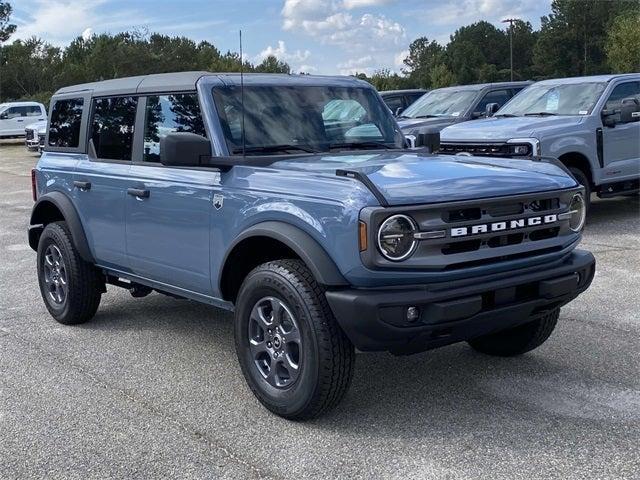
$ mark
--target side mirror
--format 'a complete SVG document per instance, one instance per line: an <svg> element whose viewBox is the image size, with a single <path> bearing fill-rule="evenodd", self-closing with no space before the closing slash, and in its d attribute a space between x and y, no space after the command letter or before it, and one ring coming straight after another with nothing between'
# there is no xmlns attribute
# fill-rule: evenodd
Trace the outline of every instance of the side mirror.
<svg viewBox="0 0 640 480"><path fill-rule="evenodd" d="M8 115L5 111L5 113L0 114L0 120L4 120L8 119Z"/></svg>
<svg viewBox="0 0 640 480"><path fill-rule="evenodd" d="M419 148L424 147L431 153L437 152L440 147L440 131L428 131L423 133L419 133L414 136L412 143L414 148Z"/></svg>
<svg viewBox="0 0 640 480"><path fill-rule="evenodd" d="M499 110L500 106L498 103L488 103L485 108L485 117L487 118L491 117Z"/></svg>
<svg viewBox="0 0 640 480"><path fill-rule="evenodd" d="M624 98L622 102L620 109L620 123L628 123L640 120L640 103L634 98Z"/></svg>
<svg viewBox="0 0 640 480"><path fill-rule="evenodd" d="M168 166L194 166L209 165L208 161L211 156L211 145L209 140L199 135L188 132L172 132L160 138L160 160L163 165Z"/></svg>

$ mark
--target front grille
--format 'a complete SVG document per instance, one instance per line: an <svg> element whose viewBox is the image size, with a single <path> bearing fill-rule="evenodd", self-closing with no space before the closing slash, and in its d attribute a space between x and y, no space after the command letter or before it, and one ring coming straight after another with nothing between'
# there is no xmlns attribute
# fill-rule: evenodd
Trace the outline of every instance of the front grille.
<svg viewBox="0 0 640 480"><path fill-rule="evenodd" d="M362 254L365 264L374 268L393 268L429 270L453 270L510 260L536 256L559 251L577 240L578 234L570 230L568 219L557 219L557 215L568 211L571 199L576 189L557 192L526 194L503 198L477 200L429 205L371 209L371 216L364 221L373 226L379 225L383 220L394 213L408 214L414 219L420 232L441 232L437 236L420 240L412 256L402 262L388 262L377 252ZM374 227L372 234L378 230Z"/></svg>
<svg viewBox="0 0 640 480"><path fill-rule="evenodd" d="M441 143L439 152L447 154L467 153L478 156L509 156L509 145L505 143L485 143L481 144L465 143Z"/></svg>

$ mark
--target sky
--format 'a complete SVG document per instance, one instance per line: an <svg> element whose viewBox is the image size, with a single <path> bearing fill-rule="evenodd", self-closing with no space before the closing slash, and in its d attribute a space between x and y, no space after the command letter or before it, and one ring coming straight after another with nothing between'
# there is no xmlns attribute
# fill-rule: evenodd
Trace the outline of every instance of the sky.
<svg viewBox="0 0 640 480"><path fill-rule="evenodd" d="M238 51L238 30L243 30L243 48L246 58L256 63L271 54L288 63L294 72L325 74L351 74L357 72L371 73L382 68L400 72L411 41L423 35L446 45L451 34L459 27L484 19L503 29L501 19L512 17L530 21L535 28L539 28L541 16L550 13L550 0L211 0L180 1L134 0L12 0L14 10L12 21L19 26L12 40L37 36L57 46L64 46L76 37L106 32L113 33L138 28L173 36L186 36L197 41L207 40L223 51Z"/></svg>

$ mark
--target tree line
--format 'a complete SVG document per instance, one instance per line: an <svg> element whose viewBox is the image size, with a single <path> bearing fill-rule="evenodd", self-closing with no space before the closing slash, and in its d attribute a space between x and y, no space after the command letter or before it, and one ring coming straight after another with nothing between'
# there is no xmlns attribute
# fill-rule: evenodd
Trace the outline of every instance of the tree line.
<svg viewBox="0 0 640 480"><path fill-rule="evenodd" d="M548 78L640 71L640 2L636 0L553 0L550 14L542 17L540 30L534 30L529 21L515 20L512 27L514 80L538 80ZM395 73L387 69L376 71L373 75L357 74L360 78L366 79L380 90L411 88L437 88L451 85L505 81L510 80L510 52L509 29L501 30L485 20L457 29L446 46L422 36L412 42L401 73Z"/></svg>
<svg viewBox="0 0 640 480"><path fill-rule="evenodd" d="M0 101L24 99L35 99L47 103L52 93L62 86L126 76L189 70L236 72L242 67L248 72L290 73L290 66L271 55L258 64L243 60L234 52L223 52L207 41L197 43L186 37L172 37L142 30L77 38L64 48L56 47L37 37L6 43L17 27L9 22L12 11L9 3L0 0ZM616 72L640 71L640 2L636 0L553 0L550 14L541 18L541 28L535 31L529 21L517 20L512 26L514 79L536 79ZM501 81L510 79L509 32L498 28L485 20L457 29L446 46L422 36L411 43L401 73L395 73L387 69L376 71L373 75L357 74L380 90L407 88L435 88L451 85Z"/></svg>

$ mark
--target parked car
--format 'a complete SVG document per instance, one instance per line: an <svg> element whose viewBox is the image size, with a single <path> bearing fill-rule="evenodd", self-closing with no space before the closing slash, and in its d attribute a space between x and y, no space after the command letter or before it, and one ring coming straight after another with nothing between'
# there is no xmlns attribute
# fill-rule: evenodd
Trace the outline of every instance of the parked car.
<svg viewBox="0 0 640 480"><path fill-rule="evenodd" d="M0 138L5 137L20 137L25 135L25 127L29 124L38 121L46 120L47 114L44 105L34 102L12 102L0 104Z"/></svg>
<svg viewBox="0 0 640 480"><path fill-rule="evenodd" d="M407 89L403 90L399 90L379 91L380 95L393 114L397 116L428 91L424 89Z"/></svg>
<svg viewBox="0 0 640 480"><path fill-rule="evenodd" d="M234 311L236 353L247 383L260 402L276 414L292 419L312 418L335 406L347 391L354 369L355 349L409 354L467 340L479 352L502 356L522 354L541 345L554 330L561 307L589 287L596 268L592 254L577 249L585 216L583 188L562 168L551 162L433 155L406 148L404 138L387 107L369 84L354 78L255 74L249 75L182 72L114 80L63 88L53 96L45 149L32 175L35 203L29 224L29 244L37 253L38 280L43 300L51 315L62 324L80 324L92 318L108 285L125 288L138 298L154 291ZM367 114L341 124L333 114L336 102L357 103Z"/></svg>
<svg viewBox="0 0 640 480"><path fill-rule="evenodd" d="M492 83L450 87L432 90L415 102L398 117L398 124L406 135L414 136L429 131L438 131L447 126L458 123L485 117L487 110L487 105L493 113L521 90L532 83L527 81Z"/></svg>
<svg viewBox="0 0 640 480"><path fill-rule="evenodd" d="M46 134L47 127L47 123L46 119L29 125L25 129L25 145L28 151L41 151L43 147Z"/></svg>
<svg viewBox="0 0 640 480"><path fill-rule="evenodd" d="M537 83L527 89L498 111L493 118L467 124L451 126L442 131L441 151L445 153L467 152L475 155L527 157L538 156L549 156L558 158L585 188L589 200L592 190L602 197L638 192L640 176L640 74L577 77L548 80Z"/></svg>

